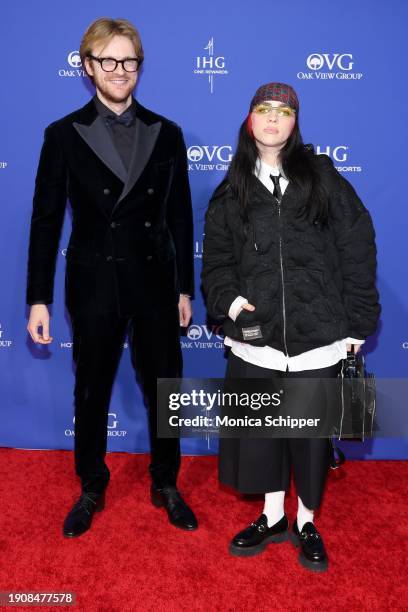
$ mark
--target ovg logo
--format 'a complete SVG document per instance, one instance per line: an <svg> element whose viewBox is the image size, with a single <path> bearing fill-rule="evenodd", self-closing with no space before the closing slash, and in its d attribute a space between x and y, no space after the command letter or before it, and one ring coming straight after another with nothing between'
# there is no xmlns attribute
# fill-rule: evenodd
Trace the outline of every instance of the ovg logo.
<svg viewBox="0 0 408 612"><path fill-rule="evenodd" d="M117 413L108 412L107 435L109 437L125 437L127 434L127 430L120 430L118 426L119 422L117 417ZM67 437L74 437L75 433L74 428L67 428L63 434ZM75 424L75 417L73 417L73 424Z"/></svg>
<svg viewBox="0 0 408 612"><path fill-rule="evenodd" d="M322 68L324 64L324 62L322 56L318 54L313 54L308 57L306 62L309 69L314 70L318 70Z"/></svg>
<svg viewBox="0 0 408 612"><path fill-rule="evenodd" d="M214 77L218 75L227 75L228 71L226 68L225 56L215 54L215 49L214 38L212 37L204 48L205 51L207 51L207 55L197 56L195 60L195 65L193 73L197 75L207 75L211 94L214 90Z"/></svg>
<svg viewBox="0 0 408 612"><path fill-rule="evenodd" d="M201 338L203 333L202 328L198 325L191 325L188 329L187 333L187 337L192 340L197 340Z"/></svg>
<svg viewBox="0 0 408 612"><path fill-rule="evenodd" d="M82 64L80 56L79 51L75 50L68 53L66 60L68 65L71 68L63 68L59 69L58 74L59 77L85 77L87 72L82 68Z"/></svg>
<svg viewBox="0 0 408 612"><path fill-rule="evenodd" d="M68 60L69 65L74 68L79 68L83 65L82 64L80 56L79 51L72 51L68 56L67 60Z"/></svg>
<svg viewBox="0 0 408 612"><path fill-rule="evenodd" d="M326 65L329 70L333 70L336 66L340 70L347 71L351 71L354 63L353 60L353 56L350 54L311 54L307 59L306 63L309 69L316 70L320 70Z"/></svg>
<svg viewBox="0 0 408 612"><path fill-rule="evenodd" d="M363 167L355 165L350 165L349 158L350 151L350 147L345 145L341 145L333 146L328 145L326 146L316 145L316 155L325 154L332 158L333 161L337 170L344 173L353 172L361 172Z"/></svg>
<svg viewBox="0 0 408 612"><path fill-rule="evenodd" d="M181 340L181 345L183 349L223 349L224 347L223 339L221 333L221 326L215 325L211 327L204 325L194 324L188 327L187 334L188 340Z"/></svg>
<svg viewBox="0 0 408 612"><path fill-rule="evenodd" d="M233 156L231 145L193 145L188 148L187 153L189 164L189 171L211 171L215 170L220 171L225 171L229 169L229 165Z"/></svg>
<svg viewBox="0 0 408 612"><path fill-rule="evenodd" d="M0 325L0 348L10 348L12 345L13 341L6 338L4 330L1 324Z"/></svg>
<svg viewBox="0 0 408 612"><path fill-rule="evenodd" d="M188 148L188 159L194 162L200 161L203 158L204 154L203 150L201 147L193 146Z"/></svg>
<svg viewBox="0 0 408 612"><path fill-rule="evenodd" d="M306 66L311 72L305 72L301 71L297 73L297 79L326 79L330 80L335 79L360 79L364 76L362 72L352 72L354 64L353 55L349 53L311 53L306 60Z"/></svg>
<svg viewBox="0 0 408 612"><path fill-rule="evenodd" d="M117 417L117 413L113 413L109 412L108 415L107 433L108 437L124 437L128 434L126 430L120 430L119 427L119 422Z"/></svg>

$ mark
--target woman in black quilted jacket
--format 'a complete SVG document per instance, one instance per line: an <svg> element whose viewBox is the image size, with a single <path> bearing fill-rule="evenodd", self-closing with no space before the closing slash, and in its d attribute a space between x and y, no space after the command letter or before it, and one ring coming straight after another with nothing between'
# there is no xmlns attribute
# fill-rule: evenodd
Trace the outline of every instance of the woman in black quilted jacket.
<svg viewBox="0 0 408 612"><path fill-rule="evenodd" d="M202 279L209 315L223 321L226 345L230 347L226 379L264 378L283 383L289 379L307 379L313 388L314 380L336 378L348 350L358 351L365 338L375 331L380 311L375 283L376 265L375 235L370 215L351 185L338 173L329 157L315 154L313 148L303 144L299 128L299 102L293 87L282 83L270 83L260 87L251 102L248 116L240 128L238 146L226 178L213 194L206 216ZM262 515L232 539L229 552L238 556L251 556L262 552L269 543L285 541L289 537L300 549L299 562L312 571L324 571L329 564L322 538L314 524L314 512L320 504L330 462L330 440L326 437L221 438L219 453L219 480L243 493L266 494ZM291 532L284 509L285 491L289 488L292 466L298 498L298 511ZM323 418L330 406L320 384L312 405ZM305 396L305 415L310 415Z"/></svg>

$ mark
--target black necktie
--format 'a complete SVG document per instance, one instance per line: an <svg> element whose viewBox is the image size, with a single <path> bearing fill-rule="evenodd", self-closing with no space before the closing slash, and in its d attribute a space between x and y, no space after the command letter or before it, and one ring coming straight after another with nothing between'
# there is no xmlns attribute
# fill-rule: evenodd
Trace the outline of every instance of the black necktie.
<svg viewBox="0 0 408 612"><path fill-rule="evenodd" d="M106 116L106 123L110 126L117 124L121 124L126 126L127 127L128 127L132 124L133 120L133 116L132 111L129 109L120 115L116 115L112 114Z"/></svg>
<svg viewBox="0 0 408 612"><path fill-rule="evenodd" d="M277 177L271 174L270 177L274 184L273 196L274 195L280 204L282 198L282 194L279 182L280 177L281 179L281 175L280 173Z"/></svg>

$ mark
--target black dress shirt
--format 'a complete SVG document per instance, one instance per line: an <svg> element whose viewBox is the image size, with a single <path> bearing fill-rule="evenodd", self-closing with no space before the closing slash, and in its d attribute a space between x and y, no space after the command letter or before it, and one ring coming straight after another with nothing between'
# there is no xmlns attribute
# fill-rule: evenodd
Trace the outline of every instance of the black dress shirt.
<svg viewBox="0 0 408 612"><path fill-rule="evenodd" d="M99 98L95 95L93 99L99 115L103 118L110 134L111 134L114 145L120 156L125 166L126 170L128 170L130 165L135 131L136 105L134 98L132 98L132 102L130 106L127 110L130 110L133 116L133 120L130 126L119 123L113 123L107 118L116 114L104 104L103 104Z"/></svg>

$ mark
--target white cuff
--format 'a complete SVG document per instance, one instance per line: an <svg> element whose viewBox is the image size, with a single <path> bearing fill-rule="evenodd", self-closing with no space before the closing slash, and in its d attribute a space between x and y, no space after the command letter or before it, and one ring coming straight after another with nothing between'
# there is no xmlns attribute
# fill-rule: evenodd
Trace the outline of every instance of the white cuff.
<svg viewBox="0 0 408 612"><path fill-rule="evenodd" d="M349 337L345 339L345 342L348 344L354 344L361 345L365 343L365 340L360 339L356 339Z"/></svg>
<svg viewBox="0 0 408 612"><path fill-rule="evenodd" d="M249 303L247 299L241 296L238 296L232 303L229 309L229 311L228 316L235 322L236 319L240 312L241 312L243 304Z"/></svg>

